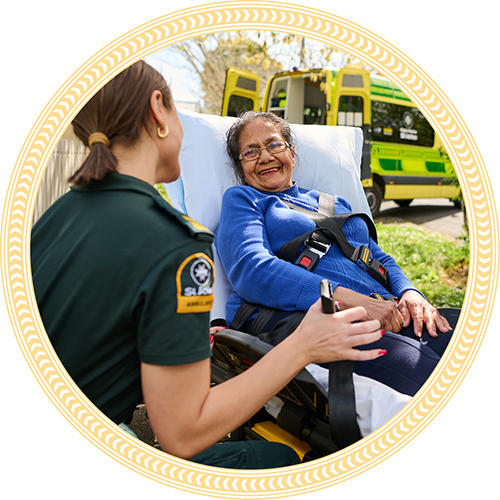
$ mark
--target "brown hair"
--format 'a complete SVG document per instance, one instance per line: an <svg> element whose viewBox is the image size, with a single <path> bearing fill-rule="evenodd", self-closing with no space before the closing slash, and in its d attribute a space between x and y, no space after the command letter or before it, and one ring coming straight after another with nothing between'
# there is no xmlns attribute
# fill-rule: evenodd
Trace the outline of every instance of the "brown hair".
<svg viewBox="0 0 500 500"><path fill-rule="evenodd" d="M85 146L89 147L88 139L91 134L98 132L105 134L111 145L121 143L133 145L139 138L144 128L151 134L153 121L149 103L150 96L154 90L159 90L163 95L163 103L168 111L173 105L171 93L162 75L150 66L141 60L126 69L105 85L84 107L72 122L75 133ZM101 143L94 143L86 159L82 165L67 181L76 186L82 186L93 180L101 180L107 173L116 171L117 159L109 147Z"/></svg>
<svg viewBox="0 0 500 500"><path fill-rule="evenodd" d="M291 130L287 121L270 112L263 112L247 111L240 115L227 132L226 137L226 148L228 155L231 160L231 165L237 179L241 184L245 184L245 179L239 158L240 152L240 137L243 130L246 126L252 122L259 120L267 122L276 126L284 140L289 144L290 149L294 149L294 142Z"/></svg>

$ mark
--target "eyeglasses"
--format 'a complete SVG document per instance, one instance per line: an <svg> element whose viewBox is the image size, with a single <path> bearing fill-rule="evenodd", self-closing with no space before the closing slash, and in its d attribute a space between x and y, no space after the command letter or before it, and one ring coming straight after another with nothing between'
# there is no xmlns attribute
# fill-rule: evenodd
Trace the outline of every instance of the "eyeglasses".
<svg viewBox="0 0 500 500"><path fill-rule="evenodd" d="M260 158L262 150L266 149L270 155L274 155L279 153L285 150L290 145L285 141L276 141L271 143L265 147L261 148L255 148L249 149L240 154L238 158L241 161L251 161Z"/></svg>

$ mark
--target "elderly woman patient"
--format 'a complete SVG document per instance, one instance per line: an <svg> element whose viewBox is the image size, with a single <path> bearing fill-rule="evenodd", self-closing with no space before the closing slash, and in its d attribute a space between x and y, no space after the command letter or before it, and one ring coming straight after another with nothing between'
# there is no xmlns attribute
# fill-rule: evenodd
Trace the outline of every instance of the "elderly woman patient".
<svg viewBox="0 0 500 500"><path fill-rule="evenodd" d="M405 394L414 395L432 372L451 338L452 330L448 322L412 284L391 256L384 253L370 235L367 223L361 217L353 216L346 221L342 229L349 243L354 247L365 246L388 272L390 286L386 287L355 262L346 257L339 245L333 243L312 272L276 256L285 243L315 229L316 225L308 215L293 209L298 206L317 213L320 194L316 191L303 189L292 180L296 159L294 142L288 122L271 113L246 112L234 123L227 135L227 150L241 184L227 190L223 199L221 218L215 241L218 253L233 289L227 304L227 318L230 322L245 301L284 311L305 311L319 298L319 282L327 278L332 284L334 299L341 303L341 310L363 305L367 313L367 319L378 319L387 333L378 341L358 348L387 350L387 354L374 360L355 363L355 372L379 381ZM339 197L335 197L335 214L352 212L349 203ZM380 299L395 296L397 300L380 300L370 296L375 293ZM263 331L269 330L275 320L271 319ZM282 318L287 312L282 312L277 317Z"/></svg>

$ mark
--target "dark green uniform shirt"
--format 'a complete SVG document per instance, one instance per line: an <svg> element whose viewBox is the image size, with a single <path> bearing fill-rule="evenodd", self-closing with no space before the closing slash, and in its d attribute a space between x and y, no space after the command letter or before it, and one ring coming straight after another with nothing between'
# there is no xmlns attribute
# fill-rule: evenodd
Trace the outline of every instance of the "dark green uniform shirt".
<svg viewBox="0 0 500 500"><path fill-rule="evenodd" d="M211 248L212 233L175 210L163 200L152 186L133 177L112 173L101 180L80 188L74 188L55 203L39 220L32 230L31 254L34 288L44 326L57 353L68 372L89 399L112 420L118 423L127 418L142 399L140 380L140 362L163 365L174 365L194 362L210 357L209 336L209 313L212 303L213 268Z"/></svg>

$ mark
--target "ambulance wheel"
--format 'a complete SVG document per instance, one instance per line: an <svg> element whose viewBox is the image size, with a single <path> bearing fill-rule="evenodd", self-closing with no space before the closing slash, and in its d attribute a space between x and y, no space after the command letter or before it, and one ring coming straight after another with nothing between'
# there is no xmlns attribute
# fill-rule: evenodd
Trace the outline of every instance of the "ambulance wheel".
<svg viewBox="0 0 500 500"><path fill-rule="evenodd" d="M396 200L393 200L398 206L403 207L408 207L411 203L414 200L412 199L400 199Z"/></svg>
<svg viewBox="0 0 500 500"><path fill-rule="evenodd" d="M367 197L368 205L373 217L375 217L379 215L381 203L383 198L382 192L381 188L375 181L371 187L364 188L366 199Z"/></svg>

